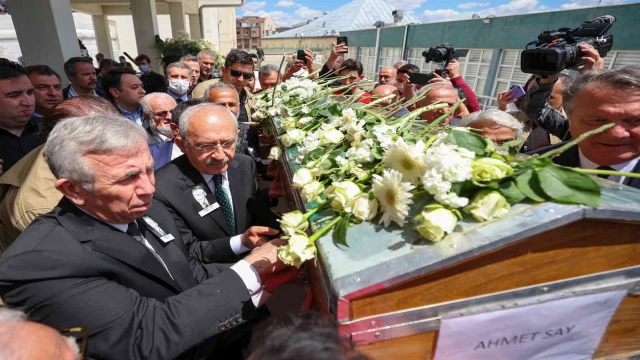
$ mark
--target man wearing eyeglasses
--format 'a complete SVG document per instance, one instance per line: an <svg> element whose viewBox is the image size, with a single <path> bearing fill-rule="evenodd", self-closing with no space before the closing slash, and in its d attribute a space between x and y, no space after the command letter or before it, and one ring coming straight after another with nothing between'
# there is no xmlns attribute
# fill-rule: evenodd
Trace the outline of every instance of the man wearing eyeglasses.
<svg viewBox="0 0 640 360"><path fill-rule="evenodd" d="M165 93L153 93L145 96L142 100L141 104L144 119L149 123L148 136L149 149L155 162L154 167L156 170L172 160L183 154L174 141L176 125L172 121L172 111L176 106L176 101L169 95Z"/></svg>
<svg viewBox="0 0 640 360"><path fill-rule="evenodd" d="M256 181L256 165L252 158L236 152L238 125L230 111L220 105L205 103L188 108L179 118L179 132L175 141L185 155L177 158L166 165L156 173L156 191L154 197L166 206L174 215L177 223L182 230L193 232L198 241L189 245L189 251L192 256L206 263L217 262L233 262L250 250L265 244L270 236L278 235L278 225L268 205L268 200L261 196ZM206 203L201 198L202 191L206 192Z"/></svg>
<svg viewBox="0 0 640 360"><path fill-rule="evenodd" d="M254 63L250 54L242 50L232 49L225 59L225 64L222 68L222 79L214 79L203 82L196 86L192 94L194 98L204 98L207 89L215 83L221 81L227 84L234 86L239 94L240 106L237 122L251 122L251 101L249 88L249 84L254 76Z"/></svg>

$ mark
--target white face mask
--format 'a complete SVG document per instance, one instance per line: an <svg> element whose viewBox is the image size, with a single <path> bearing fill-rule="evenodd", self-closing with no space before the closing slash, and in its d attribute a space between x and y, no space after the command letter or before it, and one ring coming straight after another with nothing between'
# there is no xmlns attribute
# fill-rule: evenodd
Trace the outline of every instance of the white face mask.
<svg viewBox="0 0 640 360"><path fill-rule="evenodd" d="M190 85L190 80L172 79L170 81L169 79L169 84L168 88L175 94L177 95L181 95L185 94L188 90Z"/></svg>

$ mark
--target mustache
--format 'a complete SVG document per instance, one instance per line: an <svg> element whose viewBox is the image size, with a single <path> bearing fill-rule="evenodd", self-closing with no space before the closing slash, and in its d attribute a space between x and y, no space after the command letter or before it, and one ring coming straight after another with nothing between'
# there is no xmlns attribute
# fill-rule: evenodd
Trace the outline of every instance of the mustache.
<svg viewBox="0 0 640 360"><path fill-rule="evenodd" d="M224 165L228 163L230 161L228 157L225 156L225 158L221 160L211 159L213 158L207 158L205 161L205 165L209 166L212 165L218 166L220 165Z"/></svg>

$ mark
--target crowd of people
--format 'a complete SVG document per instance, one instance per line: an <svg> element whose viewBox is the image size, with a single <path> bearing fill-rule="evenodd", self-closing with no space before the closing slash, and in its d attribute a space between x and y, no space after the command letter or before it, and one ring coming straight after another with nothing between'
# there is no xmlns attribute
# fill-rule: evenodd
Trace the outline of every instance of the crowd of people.
<svg viewBox="0 0 640 360"><path fill-rule="evenodd" d="M282 73L275 65L260 65L261 58L236 48L226 55L219 79L214 76L216 53L206 50L166 65L162 75L154 71L151 59L142 53L134 59L139 73L122 57L119 62L99 56L97 70L89 58L73 57L63 65L70 86L63 88L60 75L46 65L25 66L0 58L0 262L0 295L6 307L24 310L0 309L0 355L22 354L26 358L75 359L80 352L89 357L112 359L240 359L246 356L251 359L365 359L343 345L332 321L312 311L270 319L264 304L278 287L298 277L298 269L286 266L277 258L277 247L283 245L274 205L282 193L267 186L275 174L266 154L276 140L263 134L252 120L254 96L294 77L321 77L366 104L380 98L387 99L372 109L397 108L396 117L438 102L447 105L418 115L428 124L446 115L442 125L469 127L498 145L526 137L526 149L542 153L565 143L551 144L552 136L564 142L610 122L616 125L569 149L553 161L566 166L640 173L640 67L603 70L603 61L593 48L583 44L584 63L575 79L561 74L532 78L525 84L526 94L516 101L510 93L499 94L499 108L481 111L477 97L460 74L459 63L454 60L426 85L414 84L411 77L421 69L404 61L381 69L376 83L364 80L362 63L344 57L347 45L335 45L322 69L314 69L314 53L306 49L305 60L293 59ZM610 180L640 189L640 179L614 175ZM86 336L67 338L55 330L82 328ZM506 112L513 102L521 114ZM38 345L22 346L37 337Z"/></svg>

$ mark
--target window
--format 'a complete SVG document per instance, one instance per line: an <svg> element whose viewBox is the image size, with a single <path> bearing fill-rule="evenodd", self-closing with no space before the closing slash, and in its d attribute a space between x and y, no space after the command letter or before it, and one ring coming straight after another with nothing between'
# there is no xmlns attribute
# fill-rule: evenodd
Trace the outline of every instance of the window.
<svg viewBox="0 0 640 360"><path fill-rule="evenodd" d="M408 62L419 67L422 73L429 73L434 71L438 66L438 64L433 62L425 63L422 52L427 49L417 48L410 48L408 54Z"/></svg>
<svg viewBox="0 0 640 360"><path fill-rule="evenodd" d="M364 76L369 79L374 79L375 75L375 47L362 47L359 52L358 59L362 64L364 69Z"/></svg>
<svg viewBox="0 0 640 360"><path fill-rule="evenodd" d="M357 55L358 53L358 48L356 47L349 47L349 50L344 56L345 59L358 59Z"/></svg>
<svg viewBox="0 0 640 360"><path fill-rule="evenodd" d="M397 62L402 59L402 48L380 48L380 59L378 71L379 72L381 68L385 67L392 66Z"/></svg>
<svg viewBox="0 0 640 360"><path fill-rule="evenodd" d="M627 66L640 66L640 51L610 51L604 59L605 63L605 69L615 69Z"/></svg>
<svg viewBox="0 0 640 360"><path fill-rule="evenodd" d="M492 50L486 49L470 49L466 57L459 58L461 75L474 92L479 95L483 95L485 86L486 85L488 73L492 57Z"/></svg>
<svg viewBox="0 0 640 360"><path fill-rule="evenodd" d="M246 36L250 35L249 34L249 33L246 29L244 32L245 37Z"/></svg>
<svg viewBox="0 0 640 360"><path fill-rule="evenodd" d="M532 75L521 72L521 50L503 50L501 56L496 78L491 94L493 98L497 99L499 93L509 90L510 86L519 85L524 86L527 80ZM492 100L491 107L498 107L497 100Z"/></svg>
<svg viewBox="0 0 640 360"><path fill-rule="evenodd" d="M257 43L257 40L259 39L253 38L252 41L253 43Z"/></svg>

